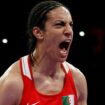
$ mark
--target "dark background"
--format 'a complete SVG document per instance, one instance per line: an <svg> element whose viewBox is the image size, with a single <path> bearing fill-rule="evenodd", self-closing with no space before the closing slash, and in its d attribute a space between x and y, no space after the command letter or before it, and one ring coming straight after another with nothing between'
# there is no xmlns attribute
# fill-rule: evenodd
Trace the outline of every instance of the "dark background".
<svg viewBox="0 0 105 105"><path fill-rule="evenodd" d="M88 105L103 105L104 101L104 99L103 95L105 87L104 76L104 68L105 62L104 64L105 36L105 18L104 13L105 7L104 3L100 0L99 1L95 0L57 0L63 3L67 6L68 6L71 12L74 22L74 38L71 49L70 50L69 56L67 60L71 63L77 67L83 72L86 77L88 86ZM5 71L11 64L22 56L26 54L27 54L27 45L26 28L26 24L29 12L34 5L41 0L29 0L25 1L13 0L15 1L0 0L0 75L2 75ZM82 30L86 33L85 37L80 37L78 33ZM1 40L4 38L8 38L8 44L3 44Z"/></svg>

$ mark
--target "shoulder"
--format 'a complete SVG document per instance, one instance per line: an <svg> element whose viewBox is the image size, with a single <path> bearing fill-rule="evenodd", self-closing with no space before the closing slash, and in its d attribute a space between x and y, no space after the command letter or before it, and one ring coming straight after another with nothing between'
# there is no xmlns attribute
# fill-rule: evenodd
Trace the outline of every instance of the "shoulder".
<svg viewBox="0 0 105 105"><path fill-rule="evenodd" d="M67 62L66 63L68 66L70 71L71 71L74 81L76 87L78 98L83 97L81 98L87 99L87 81L85 76L82 71L73 65Z"/></svg>
<svg viewBox="0 0 105 105"><path fill-rule="evenodd" d="M19 61L17 61L11 65L0 78L0 104L3 103L4 103L8 100L9 101L10 100L11 100L10 104L9 103L9 102L7 103L9 104L7 105L11 105L11 102L14 102L12 104L19 100L20 95L22 91L23 85L20 73L20 66ZM5 105L7 104L2 104Z"/></svg>
<svg viewBox="0 0 105 105"><path fill-rule="evenodd" d="M85 76L81 70L68 62L65 62L68 67L68 70L71 71L72 74L74 79L77 79L75 78L80 79L86 80Z"/></svg>

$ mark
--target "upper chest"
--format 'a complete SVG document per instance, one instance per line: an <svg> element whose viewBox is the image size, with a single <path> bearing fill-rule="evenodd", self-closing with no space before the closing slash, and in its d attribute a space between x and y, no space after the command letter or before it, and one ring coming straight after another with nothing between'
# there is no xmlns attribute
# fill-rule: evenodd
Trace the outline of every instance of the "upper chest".
<svg viewBox="0 0 105 105"><path fill-rule="evenodd" d="M34 76L34 85L37 91L39 91L39 92L44 94L51 95L59 93L63 88L64 86L65 74L62 74L58 76L52 78L48 76L46 77L42 75L39 75L39 77L36 73Z"/></svg>

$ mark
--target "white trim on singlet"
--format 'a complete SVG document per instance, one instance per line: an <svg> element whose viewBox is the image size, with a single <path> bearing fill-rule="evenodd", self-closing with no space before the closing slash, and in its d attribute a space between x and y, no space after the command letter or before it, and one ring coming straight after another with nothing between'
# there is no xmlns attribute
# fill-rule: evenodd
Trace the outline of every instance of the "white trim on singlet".
<svg viewBox="0 0 105 105"><path fill-rule="evenodd" d="M23 57L22 58L22 65L23 75L27 76L31 81L32 79L29 66L28 63L28 55L27 55ZM66 61L65 61L62 63L67 74L69 72L70 68L73 68L74 70L74 67Z"/></svg>
<svg viewBox="0 0 105 105"><path fill-rule="evenodd" d="M66 72L67 74L70 69L66 61L64 62L63 63L64 68Z"/></svg>
<svg viewBox="0 0 105 105"><path fill-rule="evenodd" d="M65 69L66 73L68 73L70 69L76 70L76 68L71 64L66 61L62 63L64 64L63 65Z"/></svg>
<svg viewBox="0 0 105 105"><path fill-rule="evenodd" d="M23 75L27 76L28 78L32 80L32 79L29 66L28 63L28 56L27 55L23 57L22 58L22 65Z"/></svg>

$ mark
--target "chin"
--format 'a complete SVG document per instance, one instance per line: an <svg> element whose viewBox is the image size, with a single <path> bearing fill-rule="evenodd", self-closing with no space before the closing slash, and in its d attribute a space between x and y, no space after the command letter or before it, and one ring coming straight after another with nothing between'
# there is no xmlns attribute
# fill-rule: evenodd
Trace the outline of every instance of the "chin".
<svg viewBox="0 0 105 105"><path fill-rule="evenodd" d="M67 60L67 56L66 58L60 58L58 62L62 62L61 63Z"/></svg>

